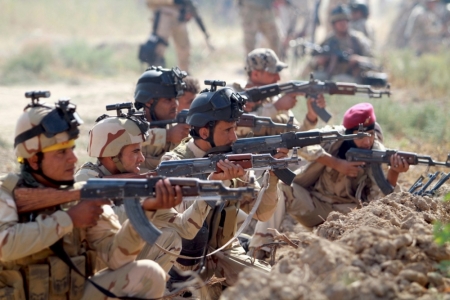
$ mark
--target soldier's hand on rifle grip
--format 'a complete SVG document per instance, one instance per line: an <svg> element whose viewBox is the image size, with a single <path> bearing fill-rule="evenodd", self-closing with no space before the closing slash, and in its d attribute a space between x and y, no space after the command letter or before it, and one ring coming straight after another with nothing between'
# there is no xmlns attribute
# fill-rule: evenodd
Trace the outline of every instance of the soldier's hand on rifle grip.
<svg viewBox="0 0 450 300"><path fill-rule="evenodd" d="M185 138L189 135L190 125L186 124L178 124L167 130L167 133L166 140L174 144L178 144L182 141L181 140Z"/></svg>
<svg viewBox="0 0 450 300"><path fill-rule="evenodd" d="M365 165L365 163L363 162L351 162L344 160L339 159L339 162L336 167L336 170L340 173L344 174L349 177L357 177L359 172L363 172L363 171L360 167Z"/></svg>
<svg viewBox="0 0 450 300"><path fill-rule="evenodd" d="M70 217L72 221L74 228L85 228L95 226L100 217L103 212L103 210L101 206L106 205L111 205L111 201L104 199L98 199L94 200L87 200L81 201L77 204L69 209L68 209L67 213Z"/></svg>
<svg viewBox="0 0 450 300"><path fill-rule="evenodd" d="M406 172L409 170L409 166L408 162L404 158L400 156L396 153L397 154L393 154L390 158L390 169L388 170L398 173Z"/></svg>
<svg viewBox="0 0 450 300"><path fill-rule="evenodd" d="M300 95L304 95L301 93L288 93L290 94L286 94L277 100L274 104L275 109L278 111L282 111L291 109L296 105L297 101L296 96Z"/></svg>
<svg viewBox="0 0 450 300"><path fill-rule="evenodd" d="M288 155L289 149L285 148L277 148L277 153L272 156L277 159L282 159L288 157Z"/></svg>
<svg viewBox="0 0 450 300"><path fill-rule="evenodd" d="M208 178L208 179L213 180L230 180L236 178L241 177L245 174L245 170L241 167L243 166L237 165L235 164L226 159L227 160L221 160L220 159L216 166L224 172L217 172L211 173L211 174Z"/></svg>
<svg viewBox="0 0 450 300"><path fill-rule="evenodd" d="M168 178L158 181L155 186L155 198L148 198L143 201L142 206L143 210L152 211L160 209L168 209L176 206L182 202L182 192L180 186L172 186Z"/></svg>

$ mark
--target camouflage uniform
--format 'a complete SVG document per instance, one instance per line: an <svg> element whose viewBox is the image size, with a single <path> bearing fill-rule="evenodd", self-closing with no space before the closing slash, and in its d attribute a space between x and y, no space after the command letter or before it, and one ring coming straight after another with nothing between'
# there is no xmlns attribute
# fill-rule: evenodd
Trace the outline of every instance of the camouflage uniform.
<svg viewBox="0 0 450 300"><path fill-rule="evenodd" d="M261 105L258 106L255 111L249 112L248 113L256 116L269 117L271 118L273 122L286 124L289 121L290 117L294 117L293 121L294 125L299 126L299 131L304 131L312 129L317 125L317 119L316 122L310 122L306 115L301 126L291 110L285 111L277 111L273 103L280 98L278 97L269 97L263 100ZM253 132L253 136L262 136L280 134L277 132L273 129L268 128L264 128L259 131L254 131L253 128L245 127L237 127L236 133L239 138L246 137L251 132ZM233 83L232 87L235 91L240 92L246 90L243 86L236 82L237 83ZM255 85L249 81L245 86L251 87Z"/></svg>
<svg viewBox="0 0 450 300"><path fill-rule="evenodd" d="M122 226L110 206L103 206L104 211L99 220L97 225L84 230L74 228L69 215L62 210L56 208L18 215L12 191L16 187L29 186L31 175L27 174L26 179L21 175L9 174L1 180L0 195L0 299L98 299L106 297L73 271L63 262L53 254L49 247L63 237L64 248L77 267L88 276L93 275L91 279L116 295L144 298L155 298L163 295L166 277L165 272L154 262L147 260L135 261L137 255L145 244L127 220ZM96 255L110 268L94 275L93 267Z"/></svg>
<svg viewBox="0 0 450 300"><path fill-rule="evenodd" d="M352 30L357 31L363 33L366 38L371 41L371 47L373 47L375 43L375 36L374 29L368 24L367 19L361 19L357 20L353 20L349 22L349 25Z"/></svg>
<svg viewBox="0 0 450 300"><path fill-rule="evenodd" d="M241 22L244 33L244 44L246 53L248 53L255 49L256 43L256 33L261 32L267 40L270 48L279 54L280 50L280 38L277 26L275 20L275 15L272 7L274 0L239 0L239 11L241 18Z"/></svg>
<svg viewBox="0 0 450 300"><path fill-rule="evenodd" d="M173 209L162 209L152 213L152 223L157 227L162 230L163 234L159 238L157 242L161 247L174 253L179 254L181 250L181 237L189 240L195 236L205 219L210 209L210 207L203 201L195 201L192 206L182 214ZM148 259L156 261L167 273L174 263L176 257L165 253L155 246L151 246L147 244L138 256L137 259ZM97 162L96 164L90 163L85 163L75 175L75 181L86 181L90 178L100 178L112 175L104 166ZM119 222L122 224L128 219L123 205L113 207L114 212L118 215Z"/></svg>
<svg viewBox="0 0 450 300"><path fill-rule="evenodd" d="M172 35L178 59L178 65L182 70L189 71L190 44L187 26L187 22L190 16L186 12L181 6L174 4L174 0L147 0L147 5L154 13L154 19L158 21L154 26L156 35L168 42L169 39ZM163 44L158 44L156 51L160 57L164 57L167 46Z"/></svg>
<svg viewBox="0 0 450 300"><path fill-rule="evenodd" d="M255 261L253 265L250 257L245 254L245 250L241 247L238 241L234 241L231 245L227 246L226 249L208 258L207 263L207 269L204 275L208 278L214 274L218 277L226 277L225 285L233 285L236 281L239 273L246 267L252 267L259 270L269 271L270 267L262 261ZM255 203L255 199L241 200L238 208L239 203L228 202L223 210L222 215L226 216L223 224L218 216L215 220L211 220L212 213L208 214L207 221L210 224L208 228L216 228L214 224L219 227L213 233L209 245L212 250L217 249L222 246L233 237L239 225L239 218L243 215L241 211L249 213ZM273 213L277 203L276 186L278 178L271 175L269 182L269 186L264 194L261 202L254 216L255 219L263 221L268 220ZM161 160L177 160L203 157L206 154L194 144L193 139L186 139L171 152L166 153ZM236 187L240 187L245 186L252 176L252 172L247 172L242 178L229 181L223 181L225 185ZM186 208L186 206L178 208L181 210ZM223 225L218 225L219 221ZM256 187L259 188L258 183Z"/></svg>
<svg viewBox="0 0 450 300"><path fill-rule="evenodd" d="M409 16L406 25L404 33L404 38L408 41L408 45L415 53L419 55L423 53L436 52L439 48L442 38L442 23L438 15L432 11L419 4L414 7Z"/></svg>
<svg viewBox="0 0 450 300"><path fill-rule="evenodd" d="M145 162L141 166L141 171L144 172L156 169L160 162L163 155L168 151L172 150L176 145L166 141L167 129L163 128L153 128L148 131L149 137L146 142L142 143L142 152L145 158ZM167 126L172 126L171 124Z"/></svg>
<svg viewBox="0 0 450 300"><path fill-rule="evenodd" d="M337 37L333 32L321 45L323 47L328 46L331 53L340 53L344 52L348 54L355 54L366 57L374 57L370 47L370 41L362 35L364 34L349 29L348 35L342 38ZM334 81L359 81L361 70L357 65L354 67L350 67L348 61L341 59L336 55L332 54L328 63L324 66L323 70L320 70L316 67L315 77L320 80L330 79Z"/></svg>
<svg viewBox="0 0 450 300"><path fill-rule="evenodd" d="M298 153L310 163L299 170L291 186L279 182L278 186L280 199L273 217L268 221L256 224L255 233L250 244L250 248L256 248L267 243L273 242L273 235L266 229L271 228L279 229L286 212L293 216L299 223L307 227L312 227L320 224L325 220L330 212L335 211L347 213L356 208L360 208L362 204L379 198L383 196L374 179L370 168L366 167L354 179L314 161L326 152L336 157L343 141L335 141L303 148ZM322 130L337 130L342 134L346 131L342 125L334 128L327 126ZM384 150L384 146L376 139L372 149Z"/></svg>

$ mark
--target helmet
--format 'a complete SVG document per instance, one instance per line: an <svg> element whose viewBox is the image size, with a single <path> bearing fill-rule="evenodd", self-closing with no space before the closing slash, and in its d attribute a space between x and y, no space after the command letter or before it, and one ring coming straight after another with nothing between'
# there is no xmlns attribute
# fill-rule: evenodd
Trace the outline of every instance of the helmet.
<svg viewBox="0 0 450 300"><path fill-rule="evenodd" d="M240 95L236 93L230 88L226 87L217 91L213 90L203 90L193 101L188 112L186 123L195 127L202 127L210 123L214 124L215 122L220 120L229 122L238 121L243 112L243 106L245 103L245 99Z"/></svg>
<svg viewBox="0 0 450 300"><path fill-rule="evenodd" d="M331 23L333 23L341 20L345 20L349 21L350 19L350 11L348 7L345 5L341 4L337 6L331 11L330 19Z"/></svg>
<svg viewBox="0 0 450 300"><path fill-rule="evenodd" d="M33 99L31 104L26 106L16 125L15 132L14 148L15 154L19 159L19 161L29 158L38 153L71 147L73 144L73 140L77 138L79 134L78 126L83 123L75 111L77 107L67 99L60 99L55 105L55 107L39 103L39 97L50 97L50 92L27 92L25 96Z"/></svg>
<svg viewBox="0 0 450 300"><path fill-rule="evenodd" d="M185 88L185 84L182 79L188 74L176 67L171 69L164 69L160 67L156 67L152 66L145 71L138 80L136 87L134 98L135 100L135 107L139 109L152 99L167 98L174 98L182 95ZM154 104L156 104L155 100Z"/></svg>
<svg viewBox="0 0 450 300"><path fill-rule="evenodd" d="M246 99L239 94L234 92L231 88L226 87L217 91L216 89L217 85L225 86L226 83L222 81L211 81L205 80L205 84L211 84L211 89L202 91L193 101L189 109L188 114L185 122L193 127L203 127L208 126L210 130L210 134L205 140L209 142L212 147L215 147L213 135L214 128L216 121L224 121L229 122L238 121L243 112L243 106L245 105ZM195 128L191 128L190 135L195 139L201 138Z"/></svg>
<svg viewBox="0 0 450 300"><path fill-rule="evenodd" d="M362 14L364 18L368 18L369 14L369 8L365 0L355 0L350 2L350 9L353 11L361 11Z"/></svg>
<svg viewBox="0 0 450 300"><path fill-rule="evenodd" d="M104 118L96 124L94 126L89 132L89 141L87 149L89 157L114 157L118 155L123 147L132 144L144 142L148 136L148 132L134 120L128 117L108 117L110 116Z"/></svg>

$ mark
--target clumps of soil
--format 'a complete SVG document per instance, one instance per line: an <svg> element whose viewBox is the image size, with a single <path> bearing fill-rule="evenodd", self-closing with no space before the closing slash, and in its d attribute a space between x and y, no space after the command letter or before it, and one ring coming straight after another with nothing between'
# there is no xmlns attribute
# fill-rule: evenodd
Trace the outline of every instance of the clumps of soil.
<svg viewBox="0 0 450 300"><path fill-rule="evenodd" d="M441 202L442 197L428 197L414 196L408 193L397 193L385 197L349 214L331 213L325 222L312 233L306 232L290 233L291 237L300 241L299 248L295 250L282 249L283 256L274 266L271 273L262 273L249 268L242 272L238 284L225 290L222 299L372 299L450 299L450 281L439 267L439 263L445 260L450 260L450 245L438 246L434 243L433 228L432 222L436 219L447 223L450 219L450 204Z"/></svg>

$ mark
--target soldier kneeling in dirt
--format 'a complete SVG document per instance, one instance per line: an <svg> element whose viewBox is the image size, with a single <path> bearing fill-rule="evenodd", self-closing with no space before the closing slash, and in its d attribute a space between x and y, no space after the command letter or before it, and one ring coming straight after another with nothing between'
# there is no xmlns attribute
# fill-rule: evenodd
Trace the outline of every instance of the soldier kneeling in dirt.
<svg viewBox="0 0 450 300"><path fill-rule="evenodd" d="M257 222L254 235L249 246L251 254L262 259L266 254L265 249L259 250L263 244L272 242L273 237L268 228L279 228L286 211L301 224L309 228L319 225L324 222L330 212L335 211L347 213L356 208L360 208L363 204L384 196L374 180L371 169L362 162L350 162L345 159L346 152L351 148L382 150L386 149L379 140L378 126L373 107L370 103L360 103L348 109L344 116L343 126L325 127L326 130L336 129L343 134L357 133L359 124L363 124L365 132L371 133L369 137L347 141L336 141L305 147L298 154L305 158L309 163L297 171L297 175L291 186L279 182L279 199L276 212L268 222ZM396 154L391 157L390 167L386 178L392 186L396 186L399 173L406 172L410 165Z"/></svg>

